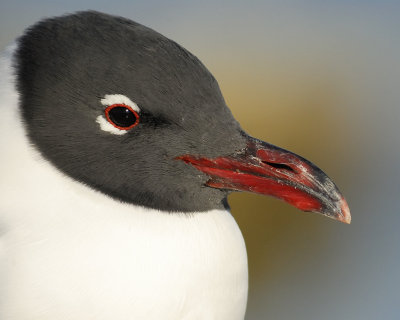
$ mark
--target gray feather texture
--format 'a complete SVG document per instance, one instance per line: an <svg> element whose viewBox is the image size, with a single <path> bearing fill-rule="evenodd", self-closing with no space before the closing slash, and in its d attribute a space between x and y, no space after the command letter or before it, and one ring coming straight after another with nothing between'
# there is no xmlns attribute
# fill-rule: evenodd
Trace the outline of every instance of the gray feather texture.
<svg viewBox="0 0 400 320"><path fill-rule="evenodd" d="M246 146L241 129L225 103L216 80L198 59L179 45L154 31L127 19L89 11L42 21L32 27L19 39L16 60L17 83L20 94L21 110L30 141L53 165L69 176L93 188L122 201L168 211L202 211L224 207L227 191L206 187L207 176L181 161L174 160L178 155L187 154L215 157L236 153ZM99 102L106 94L123 94L136 103L141 109L139 125L123 135L116 135L100 130L96 118L104 113L105 107Z"/></svg>

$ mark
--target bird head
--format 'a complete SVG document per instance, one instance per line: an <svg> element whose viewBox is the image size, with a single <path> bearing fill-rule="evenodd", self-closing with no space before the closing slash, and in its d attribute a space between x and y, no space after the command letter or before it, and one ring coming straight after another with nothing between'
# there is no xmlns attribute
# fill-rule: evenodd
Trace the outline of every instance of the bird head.
<svg viewBox="0 0 400 320"><path fill-rule="evenodd" d="M16 55L17 67L17 85L19 89L22 115L31 142L45 158L67 175L92 188L124 202L172 212L199 212L226 206L226 196L233 191L246 191L277 197L304 211L314 211L344 222L350 223L350 214L346 201L330 178L317 167L300 156L247 135L232 115L225 102L216 80L198 59L173 41L150 29L127 19L94 12L82 12L75 14L42 21L32 27L20 39Z"/></svg>

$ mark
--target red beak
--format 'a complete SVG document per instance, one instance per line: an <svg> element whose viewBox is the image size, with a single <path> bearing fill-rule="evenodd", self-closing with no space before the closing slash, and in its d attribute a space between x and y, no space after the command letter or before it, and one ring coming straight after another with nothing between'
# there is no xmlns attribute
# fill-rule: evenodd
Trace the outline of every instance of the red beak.
<svg viewBox="0 0 400 320"><path fill-rule="evenodd" d="M345 223L350 223L351 219L349 208L346 201L334 183L323 171L307 160L291 152L253 138L249 137L246 148L232 155L210 159L195 155L183 155L176 158L190 164L210 177L206 184L210 187L229 190L246 191L277 197L291 204L300 210L320 213Z"/></svg>

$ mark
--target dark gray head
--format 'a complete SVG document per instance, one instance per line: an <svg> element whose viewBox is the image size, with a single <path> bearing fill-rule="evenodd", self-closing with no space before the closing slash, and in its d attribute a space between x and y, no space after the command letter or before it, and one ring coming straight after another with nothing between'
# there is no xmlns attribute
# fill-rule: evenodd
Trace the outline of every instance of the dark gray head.
<svg viewBox="0 0 400 320"><path fill-rule="evenodd" d="M303 210L316 211L343 221L350 222L347 204L331 180L318 168L306 160L287 151L250 137L243 132L227 107L215 79L197 58L174 42L154 31L130 20L95 12L82 12L39 22L31 28L20 38L16 58L18 88L21 95L21 109L30 140L44 156L60 170L76 180L117 199L131 203L168 211L201 211L225 207L228 190L242 190L277 196Z"/></svg>
<svg viewBox="0 0 400 320"><path fill-rule="evenodd" d="M19 40L17 55L18 88L21 94L21 106L30 139L43 155L62 171L77 180L120 200L160 209L185 211L204 210L219 207L228 192L204 186L207 177L181 161L173 160L181 154L199 154L209 157L228 154L245 147L245 140L240 133L240 128L225 103L215 79L197 58L177 44L158 33L133 21L96 12L84 12L42 21L32 27ZM105 106L101 102L105 95L124 95L140 108L138 125L122 135L114 134L101 129L98 117L104 117Z"/></svg>

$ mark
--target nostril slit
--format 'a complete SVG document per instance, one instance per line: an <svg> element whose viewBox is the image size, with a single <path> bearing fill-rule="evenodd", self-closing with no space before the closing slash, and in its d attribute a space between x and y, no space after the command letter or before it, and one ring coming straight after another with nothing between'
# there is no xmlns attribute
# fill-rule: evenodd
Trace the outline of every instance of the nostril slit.
<svg viewBox="0 0 400 320"><path fill-rule="evenodd" d="M296 171L289 166L289 165L278 163L269 162L265 161L261 161L264 163L268 165L277 169L287 170L293 172L295 172Z"/></svg>

